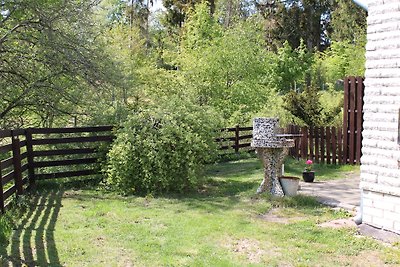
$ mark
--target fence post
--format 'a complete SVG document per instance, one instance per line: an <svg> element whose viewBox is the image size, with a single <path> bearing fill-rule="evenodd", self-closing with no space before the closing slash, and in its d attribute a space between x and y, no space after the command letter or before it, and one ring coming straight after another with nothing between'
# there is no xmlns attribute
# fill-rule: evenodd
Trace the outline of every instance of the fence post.
<svg viewBox="0 0 400 267"><path fill-rule="evenodd" d="M360 160L362 152L361 147L362 149L362 139L363 119L363 106L364 86L364 82L363 84L364 79L361 77L357 77L357 91L356 89L357 95L356 101L357 105L357 115L356 120L357 124L356 127L357 131L356 142L356 163L360 165Z"/></svg>
<svg viewBox="0 0 400 267"><path fill-rule="evenodd" d="M21 164L20 141L18 137L19 136L15 136L13 130L12 133L12 149L14 172L14 179L17 192L17 196L23 194L22 172L21 165Z"/></svg>
<svg viewBox="0 0 400 267"><path fill-rule="evenodd" d="M4 213L4 195L3 188L2 179L1 164L0 166L0 209L1 213Z"/></svg>
<svg viewBox="0 0 400 267"><path fill-rule="evenodd" d="M33 152L32 137L32 133L30 128L26 129L26 139L27 155L28 167L29 187L31 188L35 187L35 178L34 167Z"/></svg>
<svg viewBox="0 0 400 267"><path fill-rule="evenodd" d="M302 135L301 140L301 158L306 160L307 158L308 160L308 131L307 127L301 127L301 131Z"/></svg>
<svg viewBox="0 0 400 267"><path fill-rule="evenodd" d="M332 142L331 131L331 127L327 126L325 129L326 139L325 137L326 143L326 162L327 164L331 164L331 152Z"/></svg>
<svg viewBox="0 0 400 267"><path fill-rule="evenodd" d="M239 151L239 133L240 135L239 130L239 125L236 125L235 130L235 153L238 153Z"/></svg>

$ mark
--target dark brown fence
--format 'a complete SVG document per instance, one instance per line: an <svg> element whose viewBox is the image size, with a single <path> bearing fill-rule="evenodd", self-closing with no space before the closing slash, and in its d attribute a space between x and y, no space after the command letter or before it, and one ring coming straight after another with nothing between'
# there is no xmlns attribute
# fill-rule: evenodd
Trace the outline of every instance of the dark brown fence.
<svg viewBox="0 0 400 267"><path fill-rule="evenodd" d="M97 127L65 128L34 128L15 130L6 130L0 131L0 176L1 180L0 187L0 208L2 212L6 209L12 198L24 193L28 186L35 186L35 180L71 177L78 176L93 175L99 172L98 164L99 158L103 156L102 149L102 143L104 147L114 138L110 133L112 126L99 126Z"/></svg>
<svg viewBox="0 0 400 267"><path fill-rule="evenodd" d="M252 150L250 146L251 144L252 132L253 128L252 126L248 127L241 127L238 125L232 128L227 128L221 129L221 137L216 139L217 142L220 143L220 150L232 150L236 153L244 150L249 151L247 150Z"/></svg>
<svg viewBox="0 0 400 267"><path fill-rule="evenodd" d="M329 127L316 127L312 128L306 127L301 127L294 125L290 125L285 128L280 128L280 133L285 134L302 135L293 137L295 142L295 146L289 150L289 155L298 159L311 159L318 163L335 164L341 164L352 163L346 157L343 152L344 140L341 128ZM220 131L226 135L216 140L221 143L220 149L225 151L229 149L233 152L248 151L254 150L250 146L252 135L252 127L237 127L224 129Z"/></svg>
<svg viewBox="0 0 400 267"><path fill-rule="evenodd" d="M28 182L28 176L27 172L28 168L27 157L28 157L27 148L27 143L25 137L25 132L22 130L5 130L0 132L0 174L0 209L2 213L9 204L9 199L14 195L21 195L26 189Z"/></svg>
<svg viewBox="0 0 400 267"><path fill-rule="evenodd" d="M361 152L362 137L363 121L363 113L364 79L361 77L347 77L344 81L344 100L343 123L343 127L344 131L343 136L343 162L351 164L360 164Z"/></svg>

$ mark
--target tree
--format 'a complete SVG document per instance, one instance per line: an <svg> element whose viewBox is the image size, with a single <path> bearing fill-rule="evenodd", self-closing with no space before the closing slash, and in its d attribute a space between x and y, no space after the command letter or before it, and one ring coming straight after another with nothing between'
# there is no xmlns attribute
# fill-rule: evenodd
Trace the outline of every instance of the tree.
<svg viewBox="0 0 400 267"><path fill-rule="evenodd" d="M163 0L163 4L166 9L165 18L165 23L167 27L182 27L186 19L189 12L198 4L203 3L199 0ZM210 7L209 11L211 15L215 13L215 0L208 0L203 2Z"/></svg>
<svg viewBox="0 0 400 267"><path fill-rule="evenodd" d="M281 93L285 93L291 90L297 91L302 88L305 84L309 86L309 81L307 81L311 68L313 61L313 55L308 52L303 42L302 41L300 45L297 49L292 49L288 42L284 42L284 46L278 49L277 54L274 61L273 61L271 77L270 81L272 86L277 89Z"/></svg>
<svg viewBox="0 0 400 267"><path fill-rule="evenodd" d="M366 41L366 26L367 28L366 20L367 12L358 6L352 1L340 0L336 0L334 9L331 16L331 28L329 36L332 41L341 42L346 42L357 45L364 45Z"/></svg>
<svg viewBox="0 0 400 267"><path fill-rule="evenodd" d="M93 25L92 16L97 1L57 1L35 0L17 0L4 2L2 16L0 22L0 87L2 91L0 102L0 122L3 127L16 127L24 125L39 124L51 126L54 121L54 117L66 115L70 118L83 111L80 107L85 90L92 90L97 94L99 90L107 85L107 81L105 73L106 69L100 60L107 59L106 55L96 45L96 29Z"/></svg>
<svg viewBox="0 0 400 267"><path fill-rule="evenodd" d="M280 1L272 1L268 0L264 1L256 1L256 7L263 16L265 20L266 42L273 51L280 47L287 41L293 49L298 47L303 39L309 52L315 51L322 51L329 46L329 40L326 35L327 30L329 26L329 21L331 9L331 1L327 0L302 0Z"/></svg>
<svg viewBox="0 0 400 267"><path fill-rule="evenodd" d="M303 92L300 93L292 91L287 94L284 98L284 103L283 107L288 111L295 117L299 119L306 125L311 127L320 126L325 126L332 122L337 115L341 112L342 103L335 107L331 110L326 109L322 104L320 100L320 94L315 87L306 87Z"/></svg>
<svg viewBox="0 0 400 267"><path fill-rule="evenodd" d="M205 4L200 4L195 8L195 13L188 18L185 26L181 52L178 63L185 80L187 88L192 88L193 94L197 97L199 105L209 105L216 108L230 124L248 122L254 112L258 111L262 105L271 100L272 91L267 81L272 54L264 50L262 34L262 29L257 20L250 20L238 23L225 30L209 15L208 8Z"/></svg>

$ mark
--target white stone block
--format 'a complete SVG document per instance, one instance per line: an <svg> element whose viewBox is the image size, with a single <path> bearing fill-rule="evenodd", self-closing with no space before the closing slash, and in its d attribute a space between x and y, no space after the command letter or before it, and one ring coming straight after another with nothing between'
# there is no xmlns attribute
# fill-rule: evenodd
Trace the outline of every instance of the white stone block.
<svg viewBox="0 0 400 267"><path fill-rule="evenodd" d="M376 183L377 183L378 179L378 175L377 174L373 174L365 172L362 172L360 175L360 179L365 182Z"/></svg>
<svg viewBox="0 0 400 267"><path fill-rule="evenodd" d="M384 228L382 229L390 230L394 228L394 222L393 220L389 220L382 217L377 217L373 216L372 219L372 223L377 226Z"/></svg>
<svg viewBox="0 0 400 267"><path fill-rule="evenodd" d="M379 208L375 208L367 206L364 206L363 209L363 213L369 215L373 217L383 217L383 210Z"/></svg>
<svg viewBox="0 0 400 267"><path fill-rule="evenodd" d="M384 218L389 221L395 222L396 221L400 221L400 214L398 213L396 213L391 211L385 210L384 213Z"/></svg>
<svg viewBox="0 0 400 267"><path fill-rule="evenodd" d="M393 227L394 232L399 233L400 235L400 221L395 221L394 224L394 229Z"/></svg>

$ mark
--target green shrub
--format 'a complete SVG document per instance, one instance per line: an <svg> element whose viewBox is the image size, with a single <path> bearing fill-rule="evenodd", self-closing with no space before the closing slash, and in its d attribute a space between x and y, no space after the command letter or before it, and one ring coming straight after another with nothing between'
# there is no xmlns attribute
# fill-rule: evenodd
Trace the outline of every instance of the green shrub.
<svg viewBox="0 0 400 267"><path fill-rule="evenodd" d="M218 117L208 108L199 107L186 102L176 100L159 106L150 108L131 114L116 135L117 137L108 155L107 171L107 185L116 190L126 194L135 193L143 194L176 191L180 192L194 187L198 182L204 163L214 160L217 150L217 145L215 141L216 134L215 130L220 128Z"/></svg>

